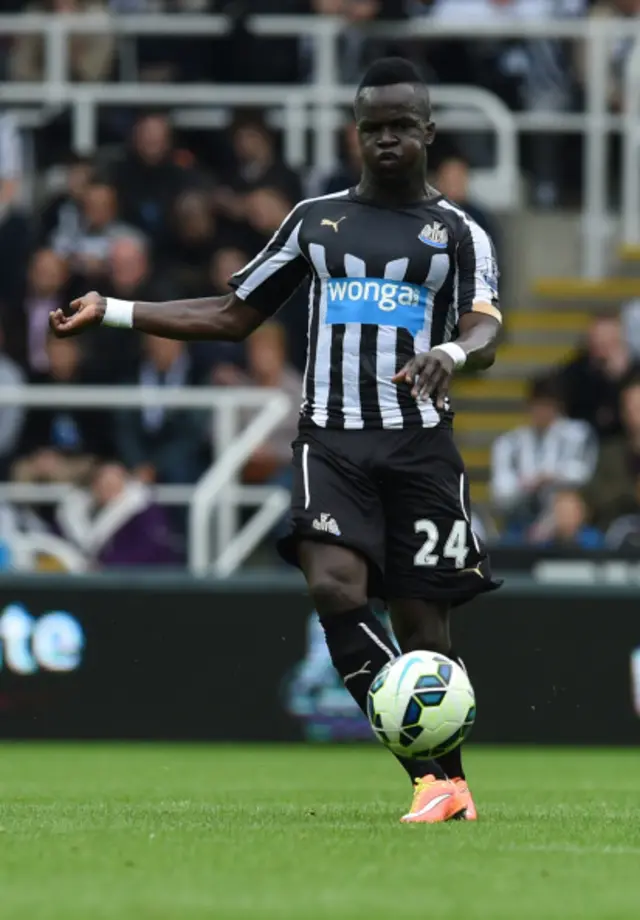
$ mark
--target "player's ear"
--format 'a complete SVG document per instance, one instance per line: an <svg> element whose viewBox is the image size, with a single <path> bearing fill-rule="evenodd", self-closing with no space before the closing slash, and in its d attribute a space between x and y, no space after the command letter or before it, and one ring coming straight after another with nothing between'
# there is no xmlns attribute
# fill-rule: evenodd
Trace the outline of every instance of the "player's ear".
<svg viewBox="0 0 640 920"><path fill-rule="evenodd" d="M436 130L435 122L429 121L426 126L425 133L425 146L431 146L435 138Z"/></svg>

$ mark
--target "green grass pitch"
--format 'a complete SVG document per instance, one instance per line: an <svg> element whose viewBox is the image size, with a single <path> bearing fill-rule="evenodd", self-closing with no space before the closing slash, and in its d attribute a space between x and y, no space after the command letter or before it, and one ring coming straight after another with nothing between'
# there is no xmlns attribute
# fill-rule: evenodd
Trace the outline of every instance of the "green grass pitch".
<svg viewBox="0 0 640 920"><path fill-rule="evenodd" d="M361 748L71 745L23 745L6 743L0 746L0 917L4 920L289 920L402 920L406 918L450 920L636 920L640 915L640 770L637 751L468 748L468 769L482 818L477 824L459 822L436 826L402 826L397 820L409 803L409 785L391 757L375 746Z"/></svg>

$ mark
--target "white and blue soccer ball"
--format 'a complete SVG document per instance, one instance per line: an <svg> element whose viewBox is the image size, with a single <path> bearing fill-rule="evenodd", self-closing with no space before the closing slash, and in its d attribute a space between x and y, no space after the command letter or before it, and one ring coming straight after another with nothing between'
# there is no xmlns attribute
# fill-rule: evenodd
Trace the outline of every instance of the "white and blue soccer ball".
<svg viewBox="0 0 640 920"><path fill-rule="evenodd" d="M369 719L377 738L395 754L414 759L436 757L451 751L466 738L475 721L476 707L474 690L464 669L457 663L442 655L427 651L416 651L402 656L387 664L375 677L369 690L367 706Z"/></svg>

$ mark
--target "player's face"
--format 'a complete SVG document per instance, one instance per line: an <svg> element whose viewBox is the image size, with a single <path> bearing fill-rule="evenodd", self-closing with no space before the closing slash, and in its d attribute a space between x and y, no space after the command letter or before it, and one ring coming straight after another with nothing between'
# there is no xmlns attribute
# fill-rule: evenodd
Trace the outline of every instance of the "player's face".
<svg viewBox="0 0 640 920"><path fill-rule="evenodd" d="M363 161L366 167L376 178L388 180L426 169L426 147L431 144L434 136L434 125L429 119L424 98L419 89L409 84L399 84L393 86L370 88L363 91L358 101L357 122Z"/></svg>

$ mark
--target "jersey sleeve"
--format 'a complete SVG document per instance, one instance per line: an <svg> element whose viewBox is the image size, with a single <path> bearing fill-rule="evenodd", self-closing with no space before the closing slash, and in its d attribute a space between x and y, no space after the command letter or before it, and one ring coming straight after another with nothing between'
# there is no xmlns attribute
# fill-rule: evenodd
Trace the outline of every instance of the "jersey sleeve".
<svg viewBox="0 0 640 920"><path fill-rule="evenodd" d="M307 207L303 202L289 214L266 246L245 268L233 275L229 282L231 287L239 298L257 309L266 316L271 316L288 300L309 273L309 265L300 247L299 235Z"/></svg>
<svg viewBox="0 0 640 920"><path fill-rule="evenodd" d="M494 246L488 234L471 218L466 218L458 245L454 295L458 316L472 312L488 314L501 322L502 318L499 306L499 292L498 287L499 271Z"/></svg>

